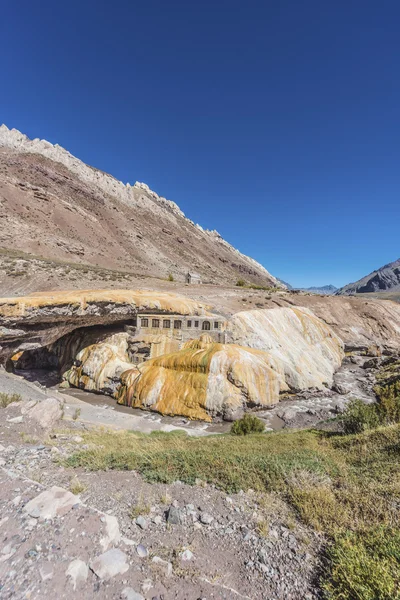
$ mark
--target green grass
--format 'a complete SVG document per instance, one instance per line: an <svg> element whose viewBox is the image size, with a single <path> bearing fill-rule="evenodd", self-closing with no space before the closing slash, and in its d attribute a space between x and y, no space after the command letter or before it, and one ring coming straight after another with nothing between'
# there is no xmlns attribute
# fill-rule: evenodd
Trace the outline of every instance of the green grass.
<svg viewBox="0 0 400 600"><path fill-rule="evenodd" d="M352 435L342 435L319 431L283 432L242 436L222 435L198 439L189 437L184 433L166 434L154 433L150 435L96 431L85 434L85 441L90 445L90 449L75 453L66 462L71 467L85 467L91 470L115 469L139 471L147 481L169 483L178 480L194 485L196 477L230 493L251 488L260 493L275 492L288 502L303 522L326 534L328 541L328 567L322 583L325 595L330 600L391 600L400 598L398 594L400 563L400 529L399 524L400 488L400 425L394 424Z"/></svg>

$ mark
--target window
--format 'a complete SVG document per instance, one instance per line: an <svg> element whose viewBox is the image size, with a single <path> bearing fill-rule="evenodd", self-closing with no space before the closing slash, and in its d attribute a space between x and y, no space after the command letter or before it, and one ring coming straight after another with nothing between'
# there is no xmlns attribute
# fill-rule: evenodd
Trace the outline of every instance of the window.
<svg viewBox="0 0 400 600"><path fill-rule="evenodd" d="M192 327L192 322L193 321L189 320L187 322L187 327L190 328Z"/></svg>
<svg viewBox="0 0 400 600"><path fill-rule="evenodd" d="M163 323L163 328L169 329L171 326L171 321L169 320L164 320Z"/></svg>
<svg viewBox="0 0 400 600"><path fill-rule="evenodd" d="M155 328L159 328L160 326L160 320L158 319L152 319L152 327Z"/></svg>
<svg viewBox="0 0 400 600"><path fill-rule="evenodd" d="M195 321L194 323L194 327L197 328L199 327L199 321Z"/></svg>
<svg viewBox="0 0 400 600"><path fill-rule="evenodd" d="M219 329L219 322L215 321L214 323L214 327L215 329Z"/></svg>
<svg viewBox="0 0 400 600"><path fill-rule="evenodd" d="M149 322L148 318L141 318L141 326L143 327L147 327L149 326Z"/></svg>
<svg viewBox="0 0 400 600"><path fill-rule="evenodd" d="M174 329L181 329L182 327L182 321L178 320L175 320L174 323Z"/></svg>
<svg viewBox="0 0 400 600"><path fill-rule="evenodd" d="M203 321L202 328L202 330L209 330L211 329L210 322L208 321Z"/></svg>

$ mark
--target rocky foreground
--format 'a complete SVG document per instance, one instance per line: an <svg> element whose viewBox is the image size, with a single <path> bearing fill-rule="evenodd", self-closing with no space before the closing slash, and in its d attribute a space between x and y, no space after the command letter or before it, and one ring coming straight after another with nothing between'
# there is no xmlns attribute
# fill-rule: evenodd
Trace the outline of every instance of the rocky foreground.
<svg viewBox="0 0 400 600"><path fill-rule="evenodd" d="M0 592L2 598L107 598L145 599L240 598L252 599L271 598L317 598L314 582L319 563L318 552L324 539L300 523L290 508L275 495L269 495L267 501L251 489L228 495L200 481L193 487L177 481L171 485L147 484L136 472L87 472L64 467L62 462L74 452L85 447L82 433L86 429L79 421L66 423L62 433L52 432L52 426L57 426L56 415L44 427L28 415L35 408L23 401L2 410L4 421L0 437ZM39 406L51 402L45 399Z"/></svg>

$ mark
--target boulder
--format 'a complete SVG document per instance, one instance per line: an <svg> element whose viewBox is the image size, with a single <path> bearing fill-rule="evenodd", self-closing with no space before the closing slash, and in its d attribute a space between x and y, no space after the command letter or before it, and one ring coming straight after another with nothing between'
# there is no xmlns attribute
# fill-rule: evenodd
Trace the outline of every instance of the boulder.
<svg viewBox="0 0 400 600"><path fill-rule="evenodd" d="M90 562L90 568L99 578L106 581L116 576L116 575L125 573L129 569L128 558L126 554L119 549L113 548L95 558L94 560Z"/></svg>
<svg viewBox="0 0 400 600"><path fill-rule="evenodd" d="M26 415L27 419L44 430L49 430L53 428L59 419L61 419L63 412L63 401L57 398L49 397L35 404Z"/></svg>

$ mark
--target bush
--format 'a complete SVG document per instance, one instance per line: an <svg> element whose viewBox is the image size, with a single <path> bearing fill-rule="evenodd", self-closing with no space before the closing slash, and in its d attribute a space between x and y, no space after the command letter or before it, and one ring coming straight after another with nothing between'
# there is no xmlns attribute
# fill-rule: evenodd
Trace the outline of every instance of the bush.
<svg viewBox="0 0 400 600"><path fill-rule="evenodd" d="M168 277L168 281L173 282L174 280L174 275L173 277L172 273L169 273Z"/></svg>
<svg viewBox="0 0 400 600"><path fill-rule="evenodd" d="M21 401L22 397L18 394L14 394L0 393L0 408L5 408L12 403Z"/></svg>
<svg viewBox="0 0 400 600"><path fill-rule="evenodd" d="M323 586L329 600L359 599L370 600L400 600L400 533L398 529L381 526L366 532L347 532L336 537L335 542L328 552L330 563L328 580Z"/></svg>
<svg viewBox="0 0 400 600"><path fill-rule="evenodd" d="M377 405L373 404L366 404L360 400L356 399L351 401L347 407L340 420L343 430L345 434L357 434L379 426L381 421L377 409Z"/></svg>
<svg viewBox="0 0 400 600"><path fill-rule="evenodd" d="M240 287L244 287L246 286L246 282L242 279L238 279L236 283L236 286Z"/></svg>
<svg viewBox="0 0 400 600"><path fill-rule="evenodd" d="M258 418L254 416L249 414L245 414L242 418L234 422L231 428L231 433L234 435L246 435L254 433L260 433L264 432L265 426L264 422Z"/></svg>

